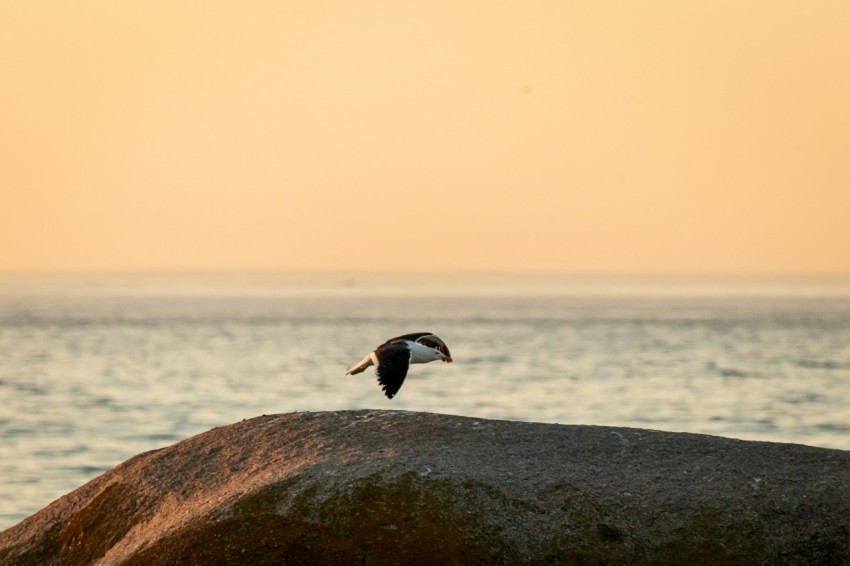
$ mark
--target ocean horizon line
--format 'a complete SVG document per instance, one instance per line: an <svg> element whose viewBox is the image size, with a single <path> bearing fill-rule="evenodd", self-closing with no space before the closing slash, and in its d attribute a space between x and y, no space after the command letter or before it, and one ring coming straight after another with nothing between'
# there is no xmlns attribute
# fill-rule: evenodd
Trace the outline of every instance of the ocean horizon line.
<svg viewBox="0 0 850 566"><path fill-rule="evenodd" d="M224 295L349 294L474 294L637 295L683 295L850 296L850 274L836 273L825 274L801 273L776 274L581 272L536 272L384 271L91 271L67 272L0 272L0 294L66 294Z"/></svg>

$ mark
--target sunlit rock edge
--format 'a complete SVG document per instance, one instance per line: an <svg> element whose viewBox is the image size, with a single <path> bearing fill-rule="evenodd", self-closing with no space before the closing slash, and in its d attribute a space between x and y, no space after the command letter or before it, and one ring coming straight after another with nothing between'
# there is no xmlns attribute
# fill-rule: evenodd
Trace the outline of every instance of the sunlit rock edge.
<svg viewBox="0 0 850 566"><path fill-rule="evenodd" d="M427 413L364 410L263 416L209 431L171 446L138 455L65 496L0 535L0 564L100 564L318 563L421 564L681 563L766 564L789 563L850 564L850 452L787 444L744 441L701 435L634 429L500 421Z"/></svg>

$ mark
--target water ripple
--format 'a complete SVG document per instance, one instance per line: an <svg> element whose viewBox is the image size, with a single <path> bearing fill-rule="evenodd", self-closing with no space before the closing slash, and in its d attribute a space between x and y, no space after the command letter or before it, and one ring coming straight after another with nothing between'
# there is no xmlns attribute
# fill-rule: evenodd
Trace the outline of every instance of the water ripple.
<svg viewBox="0 0 850 566"><path fill-rule="evenodd" d="M129 457L244 418L289 411L376 408L435 411L489 418L617 426L639 426L850 449L850 392L847 388L850 353L850 298L739 298L707 297L467 296L433 297L163 296L0 296L0 508L0 528L7 527ZM436 331L449 343L457 363L414 367L399 395L390 402L383 397L372 373L344 377L344 369L381 340L417 329Z"/></svg>

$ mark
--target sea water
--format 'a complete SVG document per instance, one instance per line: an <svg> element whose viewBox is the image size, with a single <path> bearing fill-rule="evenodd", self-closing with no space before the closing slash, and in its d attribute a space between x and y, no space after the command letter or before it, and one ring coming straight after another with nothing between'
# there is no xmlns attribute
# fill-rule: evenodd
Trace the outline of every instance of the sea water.
<svg viewBox="0 0 850 566"><path fill-rule="evenodd" d="M304 275L126 275L0 276L0 529L6 528L137 453L168 445L206 430L263 414L372 408L438 412L488 418L575 424L637 427L850 449L850 281L844 279L581 277L576 276ZM456 363L415 365L394 400L385 399L371 369L357 376L344 376L345 369L389 337L416 331L434 331L447 342Z"/></svg>

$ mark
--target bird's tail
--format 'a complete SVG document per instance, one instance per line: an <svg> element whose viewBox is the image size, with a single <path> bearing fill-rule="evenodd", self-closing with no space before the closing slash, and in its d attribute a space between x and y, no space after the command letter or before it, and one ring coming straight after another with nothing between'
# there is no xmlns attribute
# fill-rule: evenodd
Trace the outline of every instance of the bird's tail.
<svg viewBox="0 0 850 566"><path fill-rule="evenodd" d="M374 365L374 363L370 353L357 363L349 367L346 372L346 375L355 375L361 373L370 366Z"/></svg>

